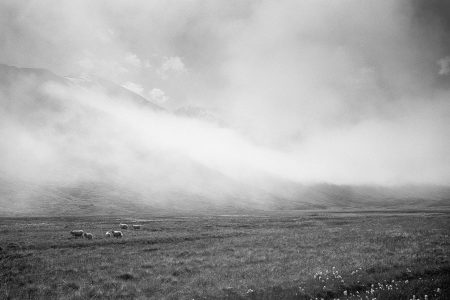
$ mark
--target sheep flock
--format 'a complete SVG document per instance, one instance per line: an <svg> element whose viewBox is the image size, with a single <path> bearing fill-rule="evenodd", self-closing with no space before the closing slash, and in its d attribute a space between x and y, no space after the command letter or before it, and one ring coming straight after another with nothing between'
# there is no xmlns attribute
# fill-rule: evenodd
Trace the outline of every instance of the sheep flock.
<svg viewBox="0 0 450 300"><path fill-rule="evenodd" d="M83 231L85 230L77 229L79 230L74 230L70 231L70 235L71 234L73 238L84 238L90 240L94 239L94 235L91 233ZM122 238L124 235L122 231L112 229L112 230L106 232L105 235L106 238L110 238L113 237L118 238ZM134 230L140 230L143 226L139 224L132 224L131 227ZM119 225L120 229L127 230L128 230L129 226L128 224L120 223Z"/></svg>

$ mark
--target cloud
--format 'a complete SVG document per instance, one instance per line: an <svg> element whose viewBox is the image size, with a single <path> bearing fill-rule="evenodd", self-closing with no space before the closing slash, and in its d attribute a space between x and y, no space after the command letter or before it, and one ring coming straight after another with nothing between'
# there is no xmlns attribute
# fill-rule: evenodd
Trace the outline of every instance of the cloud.
<svg viewBox="0 0 450 300"><path fill-rule="evenodd" d="M130 53L126 53L125 57L124 59L126 63L136 68L140 68L142 64L141 60L140 60L136 54Z"/></svg>
<svg viewBox="0 0 450 300"><path fill-rule="evenodd" d="M158 72L161 78L166 79L172 74L180 74L186 72L186 68L185 65L180 57L176 56L172 57L165 57L162 63L160 69L159 67Z"/></svg>
<svg viewBox="0 0 450 300"><path fill-rule="evenodd" d="M144 65L145 68L151 68L152 66L152 65L149 60L145 60Z"/></svg>
<svg viewBox="0 0 450 300"><path fill-rule="evenodd" d="M255 146L233 130L218 127L200 120L178 117L165 111L154 111L118 95L80 86L48 82L36 85L22 80L7 87L22 97L20 102L14 101L15 97L0 95L0 175L16 180L23 180L44 185L49 184L61 186L86 182L101 182L145 194L146 198L153 193L189 193L227 200L230 191L238 192L235 180L243 180L249 183L263 174L272 174L278 176L292 176L283 173L283 167L286 163L281 154ZM39 114L29 108L41 100L35 96L36 86L48 100L40 103ZM158 201L150 197L151 204Z"/></svg>
<svg viewBox="0 0 450 300"><path fill-rule="evenodd" d="M81 74L88 74L97 76L102 78L106 78L114 81L118 80L121 76L130 72L127 68L114 61L111 61L99 59L94 59L91 57L86 57L75 62L79 68Z"/></svg>
<svg viewBox="0 0 450 300"><path fill-rule="evenodd" d="M438 72L439 75L446 75L450 74L450 56L446 56L446 57L439 59L437 62L440 68Z"/></svg>
<svg viewBox="0 0 450 300"><path fill-rule="evenodd" d="M153 88L149 93L151 100L158 104L162 104L166 102L169 98L166 96L165 92L160 89L156 88Z"/></svg>
<svg viewBox="0 0 450 300"><path fill-rule="evenodd" d="M449 148L450 132L449 102L450 84L442 75L449 75L450 32L445 2L381 0L369 3L351 0L330 3L326 1L263 1L237 0L208 2L202 1L138 1L131 4L126 2L88 1L64 2L46 0L30 2L8 1L0 3L0 56L5 64L47 68L60 75L87 72L125 85L128 89L149 95L156 102L166 101L167 106L180 107L188 105L211 108L247 143L275 152L280 159L270 168L285 176L300 181L310 179L344 183L365 182L371 183L428 181L438 183L448 182L449 164L443 153Z"/></svg>
<svg viewBox="0 0 450 300"><path fill-rule="evenodd" d="M142 96L144 91L144 88L140 85L133 82L127 82L122 85L122 86L127 89L133 92Z"/></svg>

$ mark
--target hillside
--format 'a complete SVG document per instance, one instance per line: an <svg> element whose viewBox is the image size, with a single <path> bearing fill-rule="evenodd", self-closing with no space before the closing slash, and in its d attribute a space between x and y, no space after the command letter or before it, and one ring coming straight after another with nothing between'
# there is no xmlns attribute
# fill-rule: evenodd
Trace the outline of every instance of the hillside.
<svg viewBox="0 0 450 300"><path fill-rule="evenodd" d="M18 68L0 64L0 214L53 215L88 215L157 212L205 212L210 211L233 212L260 210L321 209L360 209L439 208L450 206L450 187L436 186L375 186L320 184L307 185L275 177L258 170L248 170L238 177L229 172L228 165L209 156L212 151L226 151L213 143L230 137L230 131L221 123L210 122L211 116L198 109L178 111L173 114L142 97L114 83L98 78L61 77L43 69ZM229 139L239 145L240 139Z"/></svg>

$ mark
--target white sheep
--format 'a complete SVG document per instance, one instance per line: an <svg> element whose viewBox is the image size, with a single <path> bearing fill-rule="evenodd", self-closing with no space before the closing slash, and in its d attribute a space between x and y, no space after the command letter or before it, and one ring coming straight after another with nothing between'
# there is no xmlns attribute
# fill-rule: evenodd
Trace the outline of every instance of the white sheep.
<svg viewBox="0 0 450 300"><path fill-rule="evenodd" d="M112 231L112 235L117 238L121 238L123 237L123 233L120 231Z"/></svg>
<svg viewBox="0 0 450 300"><path fill-rule="evenodd" d="M122 223L119 225L121 229L128 229L128 225L123 223Z"/></svg>
<svg viewBox="0 0 450 300"><path fill-rule="evenodd" d="M84 237L91 240L93 239L93 234L91 233L84 233Z"/></svg>
<svg viewBox="0 0 450 300"><path fill-rule="evenodd" d="M141 226L143 225L134 224L133 226L132 224L132 228L136 230L141 229Z"/></svg>
<svg viewBox="0 0 450 300"><path fill-rule="evenodd" d="M109 231L107 231L105 235L108 239L109 238L111 237L111 232Z"/></svg>
<svg viewBox="0 0 450 300"><path fill-rule="evenodd" d="M70 234L76 238L83 238L84 234L84 231L82 230L73 230L69 233L72 233Z"/></svg>

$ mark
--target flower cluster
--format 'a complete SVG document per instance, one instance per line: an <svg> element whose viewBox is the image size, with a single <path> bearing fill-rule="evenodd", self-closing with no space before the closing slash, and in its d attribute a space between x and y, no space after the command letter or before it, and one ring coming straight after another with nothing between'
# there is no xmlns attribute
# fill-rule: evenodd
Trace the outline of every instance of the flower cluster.
<svg viewBox="0 0 450 300"><path fill-rule="evenodd" d="M372 300L397 297L406 293L411 293L408 299L413 300L429 300L437 298L443 293L441 288L436 288L431 292L413 295L415 285L425 283L421 278L411 281L407 279L393 280L384 280L374 283L367 284L367 274L362 268L358 268L342 276L334 266L331 270L319 271L314 273L312 282L315 283L313 287L314 291L313 295L318 296L325 296L325 298L342 299L368 299ZM303 287L299 290L304 294L308 294ZM411 274L412 270L407 268L405 273ZM320 299L324 297L313 298L310 299Z"/></svg>

